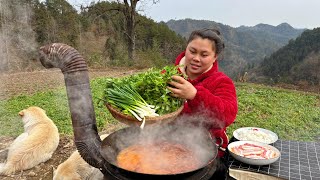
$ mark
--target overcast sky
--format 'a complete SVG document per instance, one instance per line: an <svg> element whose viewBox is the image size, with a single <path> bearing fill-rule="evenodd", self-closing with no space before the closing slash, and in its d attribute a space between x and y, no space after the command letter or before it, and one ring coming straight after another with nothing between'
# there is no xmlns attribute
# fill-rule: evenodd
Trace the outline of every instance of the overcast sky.
<svg viewBox="0 0 320 180"><path fill-rule="evenodd" d="M202 20L209 20L213 21L234 27L237 27L241 25L249 26L253 26L257 24L262 23L276 26L284 22L288 23L295 28L307 28L312 29L320 26L320 0L161 0L156 4L151 4L152 0L145 0L139 2L150 2L144 4L139 8L145 10L138 12L158 22L173 19L178 20L188 18ZM76 6L81 5L79 4L87 5L91 2L98 2L93 0L66 0L70 3Z"/></svg>

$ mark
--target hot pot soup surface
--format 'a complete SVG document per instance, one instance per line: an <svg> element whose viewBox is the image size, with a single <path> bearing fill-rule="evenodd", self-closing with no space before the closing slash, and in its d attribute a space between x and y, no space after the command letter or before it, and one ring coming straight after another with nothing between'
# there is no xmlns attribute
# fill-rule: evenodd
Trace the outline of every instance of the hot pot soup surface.
<svg viewBox="0 0 320 180"><path fill-rule="evenodd" d="M196 156L188 147L181 144L176 143L167 141L159 141L155 142L152 142L140 144L135 144L128 147L120 151L117 157L117 162L118 166L124 169L140 173L149 174L177 174L186 172L194 170L201 166L201 162Z"/></svg>

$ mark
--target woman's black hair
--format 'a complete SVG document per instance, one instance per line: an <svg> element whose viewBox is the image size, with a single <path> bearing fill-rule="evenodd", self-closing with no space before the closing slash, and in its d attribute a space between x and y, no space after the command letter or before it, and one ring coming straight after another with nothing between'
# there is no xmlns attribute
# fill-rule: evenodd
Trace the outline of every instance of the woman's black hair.
<svg viewBox="0 0 320 180"><path fill-rule="evenodd" d="M203 39L208 39L216 43L212 45L215 46L212 48L215 48L217 54L220 54L223 50L225 46L223 41L222 38L223 37L220 37L221 34L219 30L210 28L203 28L205 29L196 30L191 33L187 42L188 43L195 39L195 38L200 37Z"/></svg>

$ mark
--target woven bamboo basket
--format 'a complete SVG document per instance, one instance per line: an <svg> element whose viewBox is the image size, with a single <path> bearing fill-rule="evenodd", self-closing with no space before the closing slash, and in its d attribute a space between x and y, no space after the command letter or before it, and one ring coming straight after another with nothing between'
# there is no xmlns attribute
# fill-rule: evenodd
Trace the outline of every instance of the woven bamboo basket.
<svg viewBox="0 0 320 180"><path fill-rule="evenodd" d="M119 120L121 122L130 126L134 125L139 126L141 125L142 121L137 120L135 117L128 115L124 114L120 111L109 104L107 102L106 106L109 111L115 119ZM159 116L155 117L147 117L145 118L146 122L145 123L146 125L156 123L167 123L172 121L176 119L183 109L183 104L180 108L173 112Z"/></svg>

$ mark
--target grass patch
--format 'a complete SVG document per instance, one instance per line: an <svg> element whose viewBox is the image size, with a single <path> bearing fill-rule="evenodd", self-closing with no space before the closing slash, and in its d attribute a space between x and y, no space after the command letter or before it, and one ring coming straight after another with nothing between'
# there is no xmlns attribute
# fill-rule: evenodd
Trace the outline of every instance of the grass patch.
<svg viewBox="0 0 320 180"><path fill-rule="evenodd" d="M320 107L319 103L320 99L320 95L296 91L276 88L261 85L242 83L236 85L238 98L239 112L236 120L227 130L227 134L231 137L234 130L241 127L251 126L265 128L275 132L282 139L293 140L310 141L320 139Z"/></svg>
<svg viewBox="0 0 320 180"><path fill-rule="evenodd" d="M68 104L66 92L66 88L60 88L55 90L43 92L39 92L35 94L30 96L24 95L17 96L5 101L0 101L0 128L1 126L0 136L17 136L23 132L23 125L19 116L18 112L30 106L38 106L45 110L49 118L51 118L57 126L60 133L65 134L72 134L72 126L71 117ZM102 130L105 125L109 123L113 124L118 123L111 115L105 107L100 103L98 98L102 97L103 90L104 86L104 79L95 79L90 82L96 116L96 123L99 129L99 131Z"/></svg>
<svg viewBox="0 0 320 180"><path fill-rule="evenodd" d="M234 130L241 127L254 126L269 129L278 134L281 139L307 141L319 140L320 134L320 95L290 90L281 89L260 85L245 83L236 84L238 97L239 111L236 121L227 129L227 134L231 137ZM47 114L55 123L58 127L60 133L65 134L72 134L72 128L70 115L65 88L61 88L53 91L40 92L30 96L17 96L5 101L0 101L0 124L1 128L0 135L16 136L23 132L23 128L21 119L18 115L19 111L33 105L38 106L46 110ZM105 79L103 78L98 78L90 81L91 85L97 125L100 131L109 124L116 124L118 123L101 103L99 105L99 98L102 97Z"/></svg>

